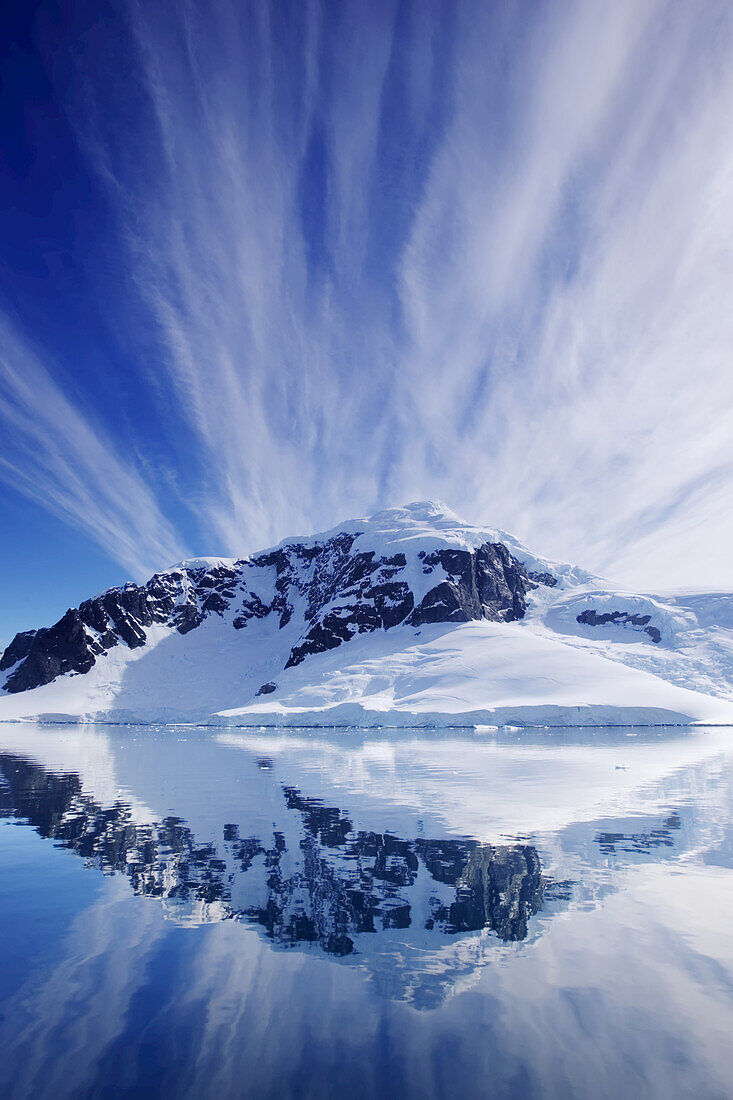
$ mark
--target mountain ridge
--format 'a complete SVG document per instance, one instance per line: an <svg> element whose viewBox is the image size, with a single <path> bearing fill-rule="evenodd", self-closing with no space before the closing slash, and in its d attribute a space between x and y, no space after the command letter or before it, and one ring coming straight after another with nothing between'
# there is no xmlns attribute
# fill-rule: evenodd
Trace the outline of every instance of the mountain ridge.
<svg viewBox="0 0 733 1100"><path fill-rule="evenodd" d="M147 644L147 628L160 623L184 634L199 627L208 615L233 611L232 628L244 629L250 619L278 615L281 628L290 623L301 597L304 623L301 640L292 647L285 668L297 664L313 653L337 647L356 633L396 626L403 621L415 627L430 622L459 622L477 618L512 620L524 616L526 592L534 580L501 542L473 540L477 545L445 546L416 550L421 576L437 580L435 585L404 579L408 564L404 550L389 554L389 542L378 549L353 549L374 519L351 523L305 540L291 539L244 559L197 558L156 573L145 583L113 587L71 609L53 626L18 633L0 657L0 672L7 672L4 690L13 694L42 686L67 673L87 673L108 650L121 643L133 649ZM413 505L411 514L428 507L438 510L435 505ZM556 583L549 573L543 573L543 583ZM391 513L378 513L377 521Z"/></svg>
<svg viewBox="0 0 733 1100"><path fill-rule="evenodd" d="M579 568L538 557L506 532L468 525L439 502L421 502L347 522L326 532L291 540L243 559L195 558L156 573L148 582L112 588L70 610L53 626L17 634L0 658L0 719L44 715L103 720L186 720L273 725L307 723L400 724L509 721L544 724L636 720L642 722L733 721L733 598L691 596L688 608L660 598L615 591Z"/></svg>

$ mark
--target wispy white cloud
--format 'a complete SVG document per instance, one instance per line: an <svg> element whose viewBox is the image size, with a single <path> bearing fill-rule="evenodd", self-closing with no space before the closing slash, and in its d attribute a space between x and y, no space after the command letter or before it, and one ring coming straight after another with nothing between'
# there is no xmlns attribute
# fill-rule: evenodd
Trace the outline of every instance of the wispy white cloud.
<svg viewBox="0 0 733 1100"><path fill-rule="evenodd" d="M40 360L7 319L0 317L0 424L4 443L0 460L0 477L84 533L141 580L163 564L179 560L185 553L182 542L161 511L153 492L139 471L119 454L118 445L100 427L94 428L88 410L82 410L64 394Z"/></svg>
<svg viewBox="0 0 733 1100"><path fill-rule="evenodd" d="M544 550L643 584L730 582L731 493L733 149L727 115L733 92L733 12L719 0L695 7L657 0L559 4L296 5L291 8L223 2L205 11L194 5L132 5L128 13L137 49L132 70L145 98L131 131L113 132L102 113L95 127L78 118L85 146L116 207L136 285L155 321L167 386L195 441L203 476L185 489L215 546L234 553L380 505L439 495L472 519L498 523Z"/></svg>
<svg viewBox="0 0 733 1100"><path fill-rule="evenodd" d="M380 422L395 370L394 336L374 293L364 284L363 267L369 240L369 184L378 155L380 100L393 42L391 17L368 19L359 7L344 7L325 47L319 5L302 5L303 45L298 47L300 80L292 76L273 9L222 4L205 28L194 7L185 7L182 22L149 8L131 9L140 81L149 101L145 148L157 147L153 187L142 165L125 163L102 118L96 129L81 123L84 143L117 208L137 286L154 317L169 382L180 413L194 431L206 477L189 496L218 545L235 553L379 501L379 457L392 449L390 426ZM314 188L308 169L314 157L322 161L327 199ZM328 51L330 92L319 69L324 48ZM315 240L304 234L303 218L310 218Z"/></svg>
<svg viewBox="0 0 733 1100"><path fill-rule="evenodd" d="M528 101L515 115L514 151L497 172L492 165L494 150L480 141L480 120L470 107L459 113L435 171L406 256L402 283L415 344L415 373L430 361L445 378L423 401L424 437L434 437L444 423L444 445L469 398L477 402L458 441L446 482L461 464L469 473L458 503L473 513L479 509L547 549L643 584L733 580L726 546L731 532L730 510L718 506L733 492L732 249L731 195L733 148L726 119L731 96L731 18L718 4L701 13L671 5L581 5L553 13L541 27L542 49L516 68L534 72ZM450 210L455 221L446 262L431 250L432 238ZM466 103L481 103L485 71L476 64Z"/></svg>

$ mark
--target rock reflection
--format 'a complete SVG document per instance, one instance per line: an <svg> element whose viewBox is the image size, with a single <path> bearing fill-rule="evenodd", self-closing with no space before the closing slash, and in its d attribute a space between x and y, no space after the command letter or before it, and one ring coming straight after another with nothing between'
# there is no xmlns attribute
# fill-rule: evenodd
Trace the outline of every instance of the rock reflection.
<svg viewBox="0 0 733 1100"><path fill-rule="evenodd" d="M657 848L664 847L673 847L675 843L675 834L681 827L681 820L678 812L673 812L657 827L646 830L642 830L631 833L608 831L599 832L595 839L600 849L604 854L613 855L620 853L633 854L646 854Z"/></svg>
<svg viewBox="0 0 733 1100"><path fill-rule="evenodd" d="M280 943L317 942L327 953L345 955L354 951L354 935L415 926L448 935L488 928L505 941L525 939L529 918L542 907L544 885L538 853L531 845L492 846L471 840L406 840L387 833L355 831L351 821L337 809L304 797L294 788L284 788L286 807L300 815L304 833L300 846L303 864L290 874L283 869L289 854L276 834L273 848L264 853L268 874L269 898L264 909L245 911L265 927L270 937ZM245 859L252 860L251 840L245 843ZM432 889L418 889L423 878ZM450 887L448 895L439 887Z"/></svg>
<svg viewBox="0 0 733 1100"><path fill-rule="evenodd" d="M136 894L163 899L170 914L186 924L237 918L257 923L278 946L313 945L335 957L358 952L357 937L410 929L434 937L457 936L487 928L504 942L525 940L531 918L540 911L549 884L543 876L538 851L530 844L491 845L468 839L403 839L391 834L357 830L339 809L305 797L295 788L283 787L283 820L269 838L242 836L240 824L226 823L219 843L201 843L184 820L172 815L152 824L135 821L132 808L123 800L105 808L84 792L78 774L56 774L18 755L0 754L5 786L0 788L0 815L25 820L40 834L76 852L93 868L127 875ZM297 836L297 846L285 840Z"/></svg>

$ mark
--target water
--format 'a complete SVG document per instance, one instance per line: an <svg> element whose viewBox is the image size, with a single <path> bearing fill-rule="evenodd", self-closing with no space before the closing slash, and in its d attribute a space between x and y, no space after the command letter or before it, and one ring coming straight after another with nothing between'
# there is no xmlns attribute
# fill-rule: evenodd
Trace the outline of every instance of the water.
<svg viewBox="0 0 733 1100"><path fill-rule="evenodd" d="M188 1097L483 1097L664 1097L727 1098L733 1095L733 831L733 730L637 730L513 732L221 732L192 729L4 726L0 730L0 1090L8 1098L143 1096Z"/></svg>

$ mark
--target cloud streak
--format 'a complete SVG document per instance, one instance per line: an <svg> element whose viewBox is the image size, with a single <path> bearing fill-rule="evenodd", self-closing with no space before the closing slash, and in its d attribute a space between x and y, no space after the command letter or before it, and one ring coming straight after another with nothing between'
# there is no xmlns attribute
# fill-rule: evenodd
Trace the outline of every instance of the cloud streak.
<svg viewBox="0 0 733 1100"><path fill-rule="evenodd" d="M68 107L83 149L114 211L136 297L147 313L156 353L136 365L150 396L190 441L190 461L179 477L182 502L196 518L198 549L241 554L296 531L329 525L348 515L416 498L442 497L469 519L504 526L543 551L640 584L733 583L727 546L733 533L732 342L733 151L727 115L733 92L733 15L728 4L713 0L700 9L659 0L551 4L251 4L222 1L214 5L128 4L119 13L128 33L126 86L113 86L97 36L80 59L83 92ZM170 529L155 544L150 533L159 526L152 491L136 482L134 496L146 499L145 555L169 553ZM60 495L33 466L29 478L58 511ZM69 517L80 511L86 487L77 486L61 507ZM125 560L139 557L130 538Z"/></svg>
<svg viewBox="0 0 733 1100"><path fill-rule="evenodd" d="M73 403L61 390L47 370L8 320L0 317L0 421L3 431L3 454L0 458L0 478L84 533L141 580L163 562L181 560L186 548L161 510L139 470L119 456L117 445L102 429L92 427L89 414Z"/></svg>

